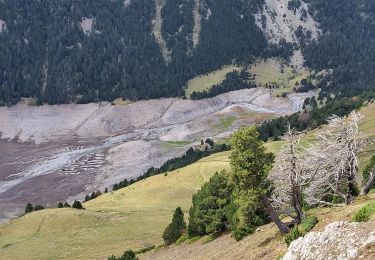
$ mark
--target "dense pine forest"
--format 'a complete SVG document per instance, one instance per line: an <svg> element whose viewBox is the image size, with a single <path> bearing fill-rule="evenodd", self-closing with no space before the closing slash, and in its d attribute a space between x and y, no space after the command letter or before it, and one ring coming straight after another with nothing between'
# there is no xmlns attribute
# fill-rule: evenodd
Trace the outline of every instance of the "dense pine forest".
<svg viewBox="0 0 375 260"><path fill-rule="evenodd" d="M278 45L268 43L262 31L256 26L254 16L262 7L264 0L201 0L198 11L193 0L165 0L161 12L161 37L165 40L167 60L154 35L153 28L156 22L156 4L164 1L146 0L142 1L104 0L47 0L43 1L1 0L0 8L0 105L16 104L23 97L34 97L38 104L82 103L102 101L111 101L117 98L134 100L164 97L183 96L186 82L193 77L217 69L226 64L251 64L257 56L265 58L276 56L288 59L297 45L282 40ZM374 22L375 2L370 0L353 1L349 0L305 0L309 5L309 12L320 25L323 34L318 40L311 43L307 32L298 29L296 33L306 60L306 65L318 71L332 69L333 73L327 75L319 86L323 91L348 96L357 95L374 88L375 74ZM199 39L194 41L194 15L197 10L200 16ZM290 1L288 9L300 8L300 1Z"/></svg>
<svg viewBox="0 0 375 260"><path fill-rule="evenodd" d="M154 0L135 1L125 4L123 0L84 0L80 1L72 0L63 1L53 0L39 1L5 0L0 2L0 19L6 23L0 34L0 104L14 104L22 97L35 97L39 104L44 103L55 104L71 102L84 103L103 100L112 100L120 97L133 100L177 96L183 96L183 87L190 78L217 68L232 62L248 62L255 56L264 55L267 45L264 35L255 25L253 14L262 0L242 1L207 0L202 2L202 18L199 43L195 49L192 42L194 0L182 1L167 0L161 12L163 21L161 30L171 54L170 62L166 62L152 32L156 6ZM81 28L85 22L92 26Z"/></svg>
<svg viewBox="0 0 375 260"><path fill-rule="evenodd" d="M374 23L375 15L375 2L371 0L362 0L358 1L346 0L305 0L310 4L309 11L320 25L324 35L319 40L303 48L303 53L307 61L306 65L316 70L327 69L333 69L333 74L326 79L321 85L323 90L347 96L353 96L368 90L374 89L375 85L375 27Z"/></svg>

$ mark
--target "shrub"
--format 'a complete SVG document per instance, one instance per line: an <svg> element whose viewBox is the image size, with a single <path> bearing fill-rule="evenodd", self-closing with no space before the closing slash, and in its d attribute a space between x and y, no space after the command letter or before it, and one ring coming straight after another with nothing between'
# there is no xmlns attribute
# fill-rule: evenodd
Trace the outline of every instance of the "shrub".
<svg viewBox="0 0 375 260"><path fill-rule="evenodd" d="M41 205L36 205L34 209L34 211L42 210L45 208Z"/></svg>
<svg viewBox="0 0 375 260"><path fill-rule="evenodd" d="M189 235L186 233L180 236L180 237L176 242L177 245L180 245L189 239Z"/></svg>
<svg viewBox="0 0 375 260"><path fill-rule="evenodd" d="M27 203L26 207L25 208L25 213L29 213L33 211L33 207L31 203Z"/></svg>
<svg viewBox="0 0 375 260"><path fill-rule="evenodd" d="M64 205L64 207L70 208L71 207L68 202L65 202Z"/></svg>
<svg viewBox="0 0 375 260"><path fill-rule="evenodd" d="M139 259L137 258L135 253L131 250L127 250L127 252L126 250L122 256L117 258L117 257L113 255L108 258L108 260L135 260Z"/></svg>
<svg viewBox="0 0 375 260"><path fill-rule="evenodd" d="M155 245L151 245L146 247L145 247L136 251L135 250L135 254L142 254L152 250L155 249Z"/></svg>
<svg viewBox="0 0 375 260"><path fill-rule="evenodd" d="M354 214L352 218L353 221L356 222L365 222L370 220L371 216L371 215L375 213L375 202L370 202L372 203L369 203L356 212Z"/></svg>
<svg viewBox="0 0 375 260"><path fill-rule="evenodd" d="M184 220L184 215L181 208L179 206L175 211L172 219L172 223L168 225L163 233L163 239L166 245L169 245L176 242L178 238L182 235L182 231L186 228L186 224Z"/></svg>
<svg viewBox="0 0 375 260"><path fill-rule="evenodd" d="M296 226L292 228L290 232L286 235L285 239L285 243L286 242L288 246L292 243L291 242L302 236L302 233L299 231L298 226Z"/></svg>
<svg viewBox="0 0 375 260"><path fill-rule="evenodd" d="M312 230L314 226L318 223L318 218L315 216L308 216L310 217L306 217L302 222L300 226L302 233L306 234L308 232Z"/></svg>
<svg viewBox="0 0 375 260"><path fill-rule="evenodd" d="M58 202L57 204L57 208L63 208L64 206L65 205L61 202Z"/></svg>
<svg viewBox="0 0 375 260"><path fill-rule="evenodd" d="M80 201L75 200L72 206L73 208L78 209L83 209L83 207Z"/></svg>

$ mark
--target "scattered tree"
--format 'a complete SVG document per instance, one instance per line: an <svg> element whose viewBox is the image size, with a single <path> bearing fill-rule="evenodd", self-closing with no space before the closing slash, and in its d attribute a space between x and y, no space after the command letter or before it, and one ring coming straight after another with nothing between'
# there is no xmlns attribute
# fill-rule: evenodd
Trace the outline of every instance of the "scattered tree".
<svg viewBox="0 0 375 260"><path fill-rule="evenodd" d="M83 209L83 207L80 201L75 200L73 204L72 203L72 208L79 209Z"/></svg>
<svg viewBox="0 0 375 260"><path fill-rule="evenodd" d="M34 209L31 203L27 203L26 207L25 208L25 213L29 213L33 211Z"/></svg>
<svg viewBox="0 0 375 260"><path fill-rule="evenodd" d="M179 206L175 211L172 219L172 223L168 225L163 233L163 238L165 242L166 245L169 245L175 243L180 236L181 236L182 232L186 227L186 224L184 220L184 215L181 208Z"/></svg>
<svg viewBox="0 0 375 260"><path fill-rule="evenodd" d="M267 176L272 166L274 159L273 153L268 153L259 138L259 134L255 127L248 127L246 128L242 128L232 136L231 140L232 152L230 156L232 172L231 170L231 176L236 192L241 199L245 201L247 200L251 202L247 208L246 215L256 215L256 211L257 207L251 206L255 203L261 201L273 222L274 221L282 234L289 233L289 228L283 223L281 221L278 215L272 206L268 197L269 193L269 183L267 180Z"/></svg>
<svg viewBox="0 0 375 260"><path fill-rule="evenodd" d="M193 195L193 204L189 212L189 219L188 230L189 236L201 236L221 231L225 229L228 224L227 221L226 211L229 204L230 204L232 192L232 187L228 182L225 171L220 173L216 173L211 177L209 181L203 185L201 189L198 193Z"/></svg>

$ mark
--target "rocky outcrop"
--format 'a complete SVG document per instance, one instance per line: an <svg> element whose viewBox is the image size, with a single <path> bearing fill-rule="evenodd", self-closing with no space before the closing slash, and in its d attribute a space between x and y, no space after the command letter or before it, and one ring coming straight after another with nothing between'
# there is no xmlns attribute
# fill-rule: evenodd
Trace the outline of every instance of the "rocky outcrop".
<svg viewBox="0 0 375 260"><path fill-rule="evenodd" d="M304 237L302 237L292 242L286 254L283 258L285 260L296 260L302 259L306 260L311 259L315 260L338 259L367 259L371 255L375 258L375 222L359 223L350 223L341 221L329 224L323 232L310 232Z"/></svg>

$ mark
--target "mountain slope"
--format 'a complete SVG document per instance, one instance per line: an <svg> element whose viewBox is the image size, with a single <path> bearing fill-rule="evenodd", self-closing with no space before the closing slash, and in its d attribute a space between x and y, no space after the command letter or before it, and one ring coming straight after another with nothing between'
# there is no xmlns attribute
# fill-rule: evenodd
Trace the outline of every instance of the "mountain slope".
<svg viewBox="0 0 375 260"><path fill-rule="evenodd" d="M126 248L141 248L162 243L161 233L168 224L176 207L181 206L186 215L190 207L192 194L196 192L204 182L215 172L229 167L227 153L221 153L205 158L194 164L170 173L166 176L162 175L154 176L125 188L109 194L105 194L96 199L84 204L86 210L64 209L49 209L31 213L4 224L0 225L0 259L55 259L59 258L70 259L102 259L114 254L120 255Z"/></svg>
<svg viewBox="0 0 375 260"><path fill-rule="evenodd" d="M208 0L196 2L192 0L182 1L165 0L126 1L120 0L108 1L100 0L66 1L62 2L54 0L40 1L5 0L0 2L0 89L0 105L16 103L21 97L34 97L38 104L45 102L52 104L75 102L85 103L93 101L110 100L121 97L125 99L145 99L163 97L182 96L185 83L192 77L218 68L233 61L249 62L253 56L261 56L267 48L265 37L255 23L254 14L263 0L240 1Z"/></svg>
<svg viewBox="0 0 375 260"><path fill-rule="evenodd" d="M85 258L104 258L112 254L120 255L123 251L130 248L135 249L143 248L153 244L158 245L162 243L161 235L164 229L170 221L173 211L177 206L181 206L187 218L187 211L191 204L191 197L213 173L229 167L228 151L205 158L191 165L164 175L154 176L117 191L112 194L106 194L84 204L85 210L61 209L49 209L31 213L4 224L0 225L0 255L10 259L19 258L40 259L64 257L68 259ZM173 246L167 249L163 249L155 254L149 253L142 257L167 259L177 255L183 255L187 258L206 259L210 257L223 259L244 258L250 254L265 258L273 258L282 251L286 250L286 245L274 226L270 224L260 228L260 231L238 243L227 234L207 244L202 245L202 240L191 245ZM351 214L369 200L375 200L374 193L368 197L359 198L355 204L347 207L335 208L315 209L308 214L317 214L320 222L315 230L322 230L326 224L338 220L347 220L351 218ZM375 104L370 104L360 110L365 116L359 127L369 136L375 137ZM371 145L360 155L361 167L368 161L369 155L375 151L375 146ZM267 148L276 154L281 147L281 142L271 142L266 144ZM303 142L311 141L313 137L313 131L305 136Z"/></svg>

